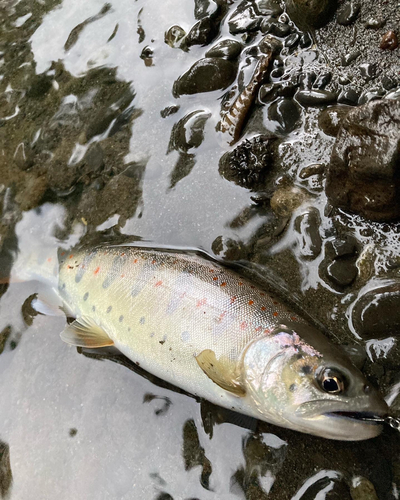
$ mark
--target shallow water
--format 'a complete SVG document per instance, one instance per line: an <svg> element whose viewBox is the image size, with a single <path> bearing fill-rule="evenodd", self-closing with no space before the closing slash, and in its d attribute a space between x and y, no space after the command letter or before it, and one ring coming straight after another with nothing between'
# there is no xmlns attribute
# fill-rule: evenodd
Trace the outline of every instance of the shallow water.
<svg viewBox="0 0 400 500"><path fill-rule="evenodd" d="M389 397L394 412L399 409L397 368L400 360L395 332L375 336L360 335L356 304L370 291L397 283L400 258L399 224L368 223L360 217L327 210L323 175L301 176L306 166L327 163L334 140L318 128L319 107L299 108L298 125L282 132L279 121L271 119L270 103L254 108L243 137L272 131L280 135L279 160L268 175L264 190L268 196L280 189L295 187L304 191L304 203L279 216L267 205L253 203L255 193L223 178L217 169L221 156L232 149L215 127L220 119L221 99L229 89L174 97L172 84L220 38L243 39L229 33L228 19L239 3L221 4L226 11L214 40L207 46L193 45L188 52L165 44L165 31L177 24L187 32L196 22L192 0L146 0L109 2L69 0L36 2L7 0L0 3L0 170L1 222L0 242L4 276L12 263L29 265L29 257L80 244L143 242L148 245L203 249L220 260L245 262L263 285L276 285L289 302L300 307L329 329L332 340L353 348L354 360L362 360L364 371ZM399 435L389 429L373 441L353 443L332 442L241 418L181 393L134 369L125 359L109 354L100 360L78 352L58 339L66 320L33 314L29 298L43 286L36 282L11 284L0 299L0 498L158 499L351 499L351 486L358 476L372 483L380 500L399 498L400 472L398 465ZM347 286L339 289L326 278L325 270L329 263L328 243L343 235L351 235L358 242L357 277ZM193 111L205 111L204 138L197 147L188 147L172 136L173 126ZM288 53L283 59L286 72L295 73L302 70L322 72L329 64L314 46ZM248 78L255 63L250 47L257 46L263 36L258 32L244 43L248 53L239 59L239 78ZM90 162L86 154L95 151Z"/></svg>

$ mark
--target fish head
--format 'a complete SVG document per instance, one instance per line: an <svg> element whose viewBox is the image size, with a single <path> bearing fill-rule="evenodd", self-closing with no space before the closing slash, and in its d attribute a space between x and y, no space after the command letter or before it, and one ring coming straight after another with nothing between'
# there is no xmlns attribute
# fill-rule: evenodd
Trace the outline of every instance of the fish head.
<svg viewBox="0 0 400 500"><path fill-rule="evenodd" d="M370 385L364 376L339 349L329 342L323 334L310 325L303 323L288 323L277 327L269 334L252 342L247 348L243 356L243 381L252 405L256 407L261 419L303 432L332 439L343 440L360 440L372 438L380 434L388 408L380 393Z"/></svg>

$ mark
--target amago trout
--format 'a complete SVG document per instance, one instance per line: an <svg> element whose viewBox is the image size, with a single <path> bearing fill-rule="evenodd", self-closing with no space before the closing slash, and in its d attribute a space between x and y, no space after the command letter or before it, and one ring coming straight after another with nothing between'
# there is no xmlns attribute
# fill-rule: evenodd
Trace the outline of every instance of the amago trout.
<svg viewBox="0 0 400 500"><path fill-rule="evenodd" d="M323 334L288 309L278 300L231 270L197 255L133 247L99 247L91 250L61 255L58 288L63 304L76 319L60 335L68 344L93 348L114 345L129 358L149 372L193 394L219 405L277 425L332 439L361 440L377 436L383 428L375 423L382 420L388 409L383 399L345 355L327 340Z"/></svg>

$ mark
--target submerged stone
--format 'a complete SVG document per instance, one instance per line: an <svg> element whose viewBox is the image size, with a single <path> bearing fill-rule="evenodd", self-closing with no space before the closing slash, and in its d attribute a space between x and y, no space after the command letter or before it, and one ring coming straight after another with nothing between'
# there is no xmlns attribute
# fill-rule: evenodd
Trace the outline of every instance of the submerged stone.
<svg viewBox="0 0 400 500"><path fill-rule="evenodd" d="M376 221L391 220L400 217L400 102L393 100L382 100L370 102L353 110L344 118L333 149L327 177L326 192L330 201L334 206L358 213L368 219Z"/></svg>
<svg viewBox="0 0 400 500"><path fill-rule="evenodd" d="M230 39L220 41L209 49L206 53L206 57L219 57L224 58L228 60L233 60L237 58L241 52L242 48L242 44L236 40Z"/></svg>
<svg viewBox="0 0 400 500"><path fill-rule="evenodd" d="M286 4L287 13L300 28L319 28L323 26L331 19L337 8L337 0L286 0L285 4Z"/></svg>

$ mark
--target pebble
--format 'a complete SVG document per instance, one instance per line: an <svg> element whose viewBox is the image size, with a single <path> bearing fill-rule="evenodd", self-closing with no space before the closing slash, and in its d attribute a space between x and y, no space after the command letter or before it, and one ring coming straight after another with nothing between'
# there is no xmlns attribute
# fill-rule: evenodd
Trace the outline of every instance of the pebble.
<svg viewBox="0 0 400 500"><path fill-rule="evenodd" d="M294 223L294 227L298 234L298 243L301 256L306 259L315 259L321 252L322 242L319 230L321 223L320 215L316 208L310 207L308 211L298 216Z"/></svg>
<svg viewBox="0 0 400 500"><path fill-rule="evenodd" d="M341 238L337 238L328 244L331 246L334 256L334 260L340 257L344 257L355 256L358 252L358 248L357 239L349 234Z"/></svg>
<svg viewBox="0 0 400 500"><path fill-rule="evenodd" d="M285 46L289 48L291 48L296 47L300 40L300 35L297 33L293 33L287 37L284 43Z"/></svg>
<svg viewBox="0 0 400 500"><path fill-rule="evenodd" d="M398 39L397 35L394 31L390 30L385 34L383 36L380 44L380 48L383 50L395 50L398 46Z"/></svg>
<svg viewBox="0 0 400 500"><path fill-rule="evenodd" d="M295 98L301 105L306 106L317 106L329 104L335 102L337 98L337 94L329 91L323 90L301 90L296 93Z"/></svg>
<svg viewBox="0 0 400 500"><path fill-rule="evenodd" d="M333 283L342 287L348 286L357 278L358 270L353 259L343 258L339 258L335 260L329 265L327 269L327 273L329 278Z"/></svg>
<svg viewBox="0 0 400 500"><path fill-rule="evenodd" d="M389 90L393 89L396 85L396 82L391 78L385 75L381 80L382 86L385 90Z"/></svg>
<svg viewBox="0 0 400 500"><path fill-rule="evenodd" d="M175 150L187 153L190 149L199 147L204 139L204 129L206 122L211 115L207 112L203 110L197 110L189 113L177 122L173 127L168 151Z"/></svg>
<svg viewBox="0 0 400 500"><path fill-rule="evenodd" d="M199 20L203 18L211 15L216 13L218 9L218 7L217 3L213 0L195 0L195 5L194 12L195 18Z"/></svg>
<svg viewBox="0 0 400 500"><path fill-rule="evenodd" d="M15 151L13 159L17 167L21 170L27 170L34 165L34 155L32 150L29 144L21 142L17 147Z"/></svg>
<svg viewBox="0 0 400 500"><path fill-rule="evenodd" d="M276 133L283 134L287 134L291 132L296 128L300 118L300 111L298 106L292 99L286 98L280 98L269 106L268 111L268 120L277 124L275 130Z"/></svg>
<svg viewBox="0 0 400 500"><path fill-rule="evenodd" d="M310 177L316 175L322 175L325 169L325 165L321 163L315 163L302 168L299 174L300 179L304 180L309 178Z"/></svg>
<svg viewBox="0 0 400 500"><path fill-rule="evenodd" d="M326 72L328 73L323 73L319 75L313 85L315 89L324 89L330 82L332 78L332 73L330 72Z"/></svg>
<svg viewBox="0 0 400 500"><path fill-rule="evenodd" d="M360 105L365 104L369 102L374 100L381 99L383 95L382 91L375 90L373 91L367 91L362 94L359 99L358 104Z"/></svg>
<svg viewBox="0 0 400 500"><path fill-rule="evenodd" d="M347 88L341 92L337 100L338 103L341 104L351 105L353 106L357 105L360 97L360 94L351 88Z"/></svg>
<svg viewBox="0 0 400 500"><path fill-rule="evenodd" d="M258 98L259 102L263 104L266 104L275 100L278 94L278 88L276 84L265 84L260 87Z"/></svg>
<svg viewBox="0 0 400 500"><path fill-rule="evenodd" d="M186 32L180 26L176 25L175 25L171 27L170 27L165 34L164 40L166 44L173 48L177 48L180 47L182 39L186 36Z"/></svg>
<svg viewBox="0 0 400 500"><path fill-rule="evenodd" d="M376 30L381 28L385 25L386 21L385 19L379 18L370 18L366 21L365 26L368 29L372 29Z"/></svg>
<svg viewBox="0 0 400 500"><path fill-rule="evenodd" d="M207 57L219 57L224 58L228 60L232 60L237 59L241 52L243 47L241 43L235 40L231 39L226 39L219 42L208 50L205 55Z"/></svg>
<svg viewBox="0 0 400 500"><path fill-rule="evenodd" d="M392 336L397 336L400 329L400 281L393 281L391 284L377 287L366 292L359 297L355 303L352 312L352 318L353 324L358 334L365 339L378 338L382 339Z"/></svg>
<svg viewBox="0 0 400 500"><path fill-rule="evenodd" d="M237 67L235 64L222 58L204 58L195 62L189 70L176 80L174 87L174 95L177 96L185 94L193 94L224 89L232 83L236 77Z"/></svg>
<svg viewBox="0 0 400 500"><path fill-rule="evenodd" d="M357 1L350 0L342 6L338 13L337 18L337 22L341 25L347 26L353 23L357 18L359 14L361 8L361 4Z"/></svg>
<svg viewBox="0 0 400 500"><path fill-rule="evenodd" d="M368 82L375 78L376 76L376 71L377 69L376 64L370 63L365 63L360 65L360 68L361 76Z"/></svg>
<svg viewBox="0 0 400 500"><path fill-rule="evenodd" d="M280 16L282 14L283 10L281 6L279 1L273 0L255 0L255 4L259 12L262 16L274 17L276 18Z"/></svg>
<svg viewBox="0 0 400 500"><path fill-rule="evenodd" d="M229 29L230 33L234 35L258 30L260 26L262 20L261 16L257 15L254 6L246 3L248 2L241 2L233 13L228 22Z"/></svg>
<svg viewBox="0 0 400 500"><path fill-rule="evenodd" d="M359 476L353 478L351 482L350 492L352 500L379 500L375 489L372 483L367 479L363 477Z"/></svg>
<svg viewBox="0 0 400 500"><path fill-rule="evenodd" d="M271 207L275 214L281 217L288 217L303 203L306 198L306 192L302 189L295 187L292 186L288 187L283 187L276 190L271 198L270 203Z"/></svg>
<svg viewBox="0 0 400 500"><path fill-rule="evenodd" d="M343 67L347 67L348 66L358 58L361 54L362 53L358 50L353 52L345 54L341 59L341 64Z"/></svg>
<svg viewBox="0 0 400 500"><path fill-rule="evenodd" d="M337 0L286 0L285 4L287 12L292 20L302 29L319 28L325 25L330 20L337 8Z"/></svg>
<svg viewBox="0 0 400 500"><path fill-rule="evenodd" d="M310 47L312 44L312 40L311 35L307 32L305 32L301 34L299 42L300 47L304 49Z"/></svg>
<svg viewBox="0 0 400 500"><path fill-rule="evenodd" d="M103 169L104 165L104 153L102 148L99 143L96 142L91 145L86 153L84 158L84 162L88 168L85 170L92 172L99 172Z"/></svg>

